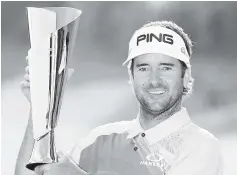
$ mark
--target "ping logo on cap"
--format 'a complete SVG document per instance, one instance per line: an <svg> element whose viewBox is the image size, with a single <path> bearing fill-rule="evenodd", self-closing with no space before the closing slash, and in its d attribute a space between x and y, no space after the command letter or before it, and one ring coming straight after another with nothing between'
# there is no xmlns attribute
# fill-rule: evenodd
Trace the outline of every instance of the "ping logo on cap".
<svg viewBox="0 0 237 175"><path fill-rule="evenodd" d="M136 57L144 54L148 54L155 53L167 55L182 61L186 63L187 67L191 66L189 61L190 57L187 51L186 46L186 45L183 39L179 34L172 30L164 27L156 26L152 26L148 27L145 27L138 30L134 33L129 43L129 50L127 60L122 64L125 65L131 60Z"/></svg>
<svg viewBox="0 0 237 175"><path fill-rule="evenodd" d="M173 36L169 34L165 34L159 33L159 35L158 36L153 33L146 33L148 34L143 34L138 36L137 39L137 47L141 41L144 41L148 43L153 41L154 40L158 41L159 42L163 42L168 44L173 45L174 41L173 40Z"/></svg>

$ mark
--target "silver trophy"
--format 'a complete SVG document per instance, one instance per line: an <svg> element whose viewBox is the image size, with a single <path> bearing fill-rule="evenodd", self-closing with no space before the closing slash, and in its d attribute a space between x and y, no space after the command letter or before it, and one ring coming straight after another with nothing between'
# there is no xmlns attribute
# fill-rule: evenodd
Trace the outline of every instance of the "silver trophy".
<svg viewBox="0 0 237 175"><path fill-rule="evenodd" d="M77 31L79 20L79 16L81 15L81 11L73 8L63 7L36 8L32 7L27 7L28 16L31 47L28 56L30 83L31 102L33 123L34 145L32 153L29 162L26 166L29 170L34 170L36 166L45 164L58 162L55 145L55 129L58 120L63 94L67 79L68 61L71 55Z"/></svg>

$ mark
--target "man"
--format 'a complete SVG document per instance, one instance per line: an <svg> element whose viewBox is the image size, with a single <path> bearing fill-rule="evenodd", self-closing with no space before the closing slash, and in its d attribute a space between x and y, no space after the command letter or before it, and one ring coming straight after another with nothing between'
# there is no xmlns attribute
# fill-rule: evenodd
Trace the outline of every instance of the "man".
<svg viewBox="0 0 237 175"><path fill-rule="evenodd" d="M223 170L223 166L220 148L218 141L214 136L207 131L194 124L190 119L186 109L182 107L182 102L185 97L191 93L193 81L191 74L190 58L192 54L192 44L190 38L185 34L181 28L172 22L164 21L148 23L134 33L130 41L128 57L124 64L127 64L130 81L133 87L134 92L139 102L139 111L136 119L129 121L116 122L95 128L86 138L81 140L74 148L69 156L62 155L59 163L40 166L36 167L35 172L39 174L61 175L65 174L76 175L86 174L115 175L129 175L133 174L140 175L157 175L161 174L172 175L221 175ZM16 168L16 174L27 174L24 166L27 162L33 145L32 136L31 122L29 122L25 137L19 154L19 158ZM22 83L23 92L29 97L29 87L26 81Z"/></svg>

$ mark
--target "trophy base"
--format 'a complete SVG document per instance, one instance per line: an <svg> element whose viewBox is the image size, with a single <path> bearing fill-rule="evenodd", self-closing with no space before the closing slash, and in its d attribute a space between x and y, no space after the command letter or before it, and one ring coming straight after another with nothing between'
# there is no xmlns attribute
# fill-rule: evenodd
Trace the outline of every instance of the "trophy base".
<svg viewBox="0 0 237 175"><path fill-rule="evenodd" d="M31 170L34 171L35 167L41 165L47 164L54 163L58 162L58 158L55 147L54 134L54 130L52 130L50 131L35 141L32 153L30 159L29 163L25 167Z"/></svg>

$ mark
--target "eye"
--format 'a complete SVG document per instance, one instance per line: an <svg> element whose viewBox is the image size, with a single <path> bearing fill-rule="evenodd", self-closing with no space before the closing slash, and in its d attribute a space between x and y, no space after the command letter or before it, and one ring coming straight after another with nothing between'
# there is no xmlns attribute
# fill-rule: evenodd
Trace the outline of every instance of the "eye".
<svg viewBox="0 0 237 175"><path fill-rule="evenodd" d="M167 67L161 67L161 70L166 71L173 70L171 69L173 68L169 67L165 66Z"/></svg>
<svg viewBox="0 0 237 175"><path fill-rule="evenodd" d="M139 71L143 71L142 72L149 70L145 67L141 67L137 70Z"/></svg>

